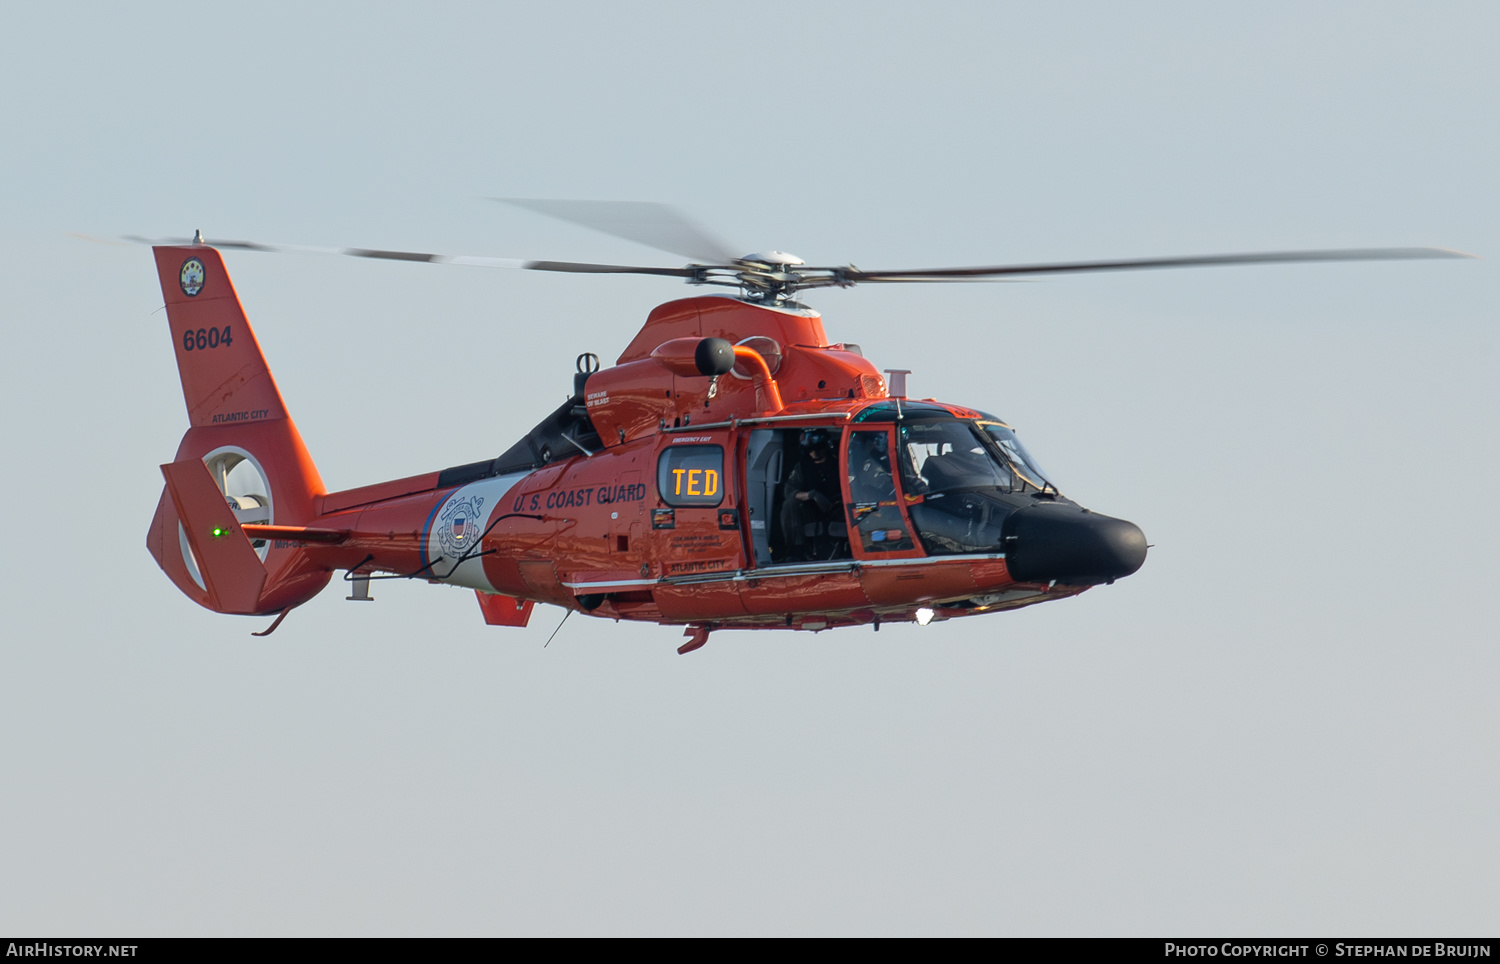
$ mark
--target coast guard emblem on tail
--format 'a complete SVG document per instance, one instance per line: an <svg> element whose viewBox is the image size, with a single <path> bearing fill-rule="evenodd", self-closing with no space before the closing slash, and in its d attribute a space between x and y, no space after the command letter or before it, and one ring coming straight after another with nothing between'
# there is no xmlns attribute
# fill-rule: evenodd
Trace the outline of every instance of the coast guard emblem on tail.
<svg viewBox="0 0 1500 964"><path fill-rule="evenodd" d="M182 265L180 270L179 281L182 291L189 296L196 296L202 289L205 279L205 270L202 261L197 258L189 258Z"/></svg>

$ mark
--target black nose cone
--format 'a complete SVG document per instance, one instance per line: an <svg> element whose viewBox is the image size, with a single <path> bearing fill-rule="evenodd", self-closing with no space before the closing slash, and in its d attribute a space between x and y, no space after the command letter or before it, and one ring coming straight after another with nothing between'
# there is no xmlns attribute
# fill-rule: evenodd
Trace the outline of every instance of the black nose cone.
<svg viewBox="0 0 1500 964"><path fill-rule="evenodd" d="M1006 520L1003 532L1007 566L1012 577L1019 582L1055 582L1067 585L1092 585L1109 582L1137 571L1145 561L1148 546L1142 530L1131 522L1094 513L1073 504L1043 501L1012 513Z"/></svg>

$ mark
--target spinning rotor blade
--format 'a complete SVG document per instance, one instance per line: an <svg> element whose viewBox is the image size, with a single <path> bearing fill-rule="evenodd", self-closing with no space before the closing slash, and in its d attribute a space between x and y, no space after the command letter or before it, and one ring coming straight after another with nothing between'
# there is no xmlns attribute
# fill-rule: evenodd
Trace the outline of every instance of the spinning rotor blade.
<svg viewBox="0 0 1500 964"><path fill-rule="evenodd" d="M698 269L530 260L377 249L325 247L264 243L242 240L187 238L148 238L131 235L124 240L150 245L189 245L197 243L216 248L276 253L319 254L344 256L370 259L575 273L634 274L692 278L699 275Z"/></svg>
<svg viewBox="0 0 1500 964"><path fill-rule="evenodd" d="M725 265L733 263L738 256L724 243L671 207L657 202L491 198L495 200L688 258L703 264Z"/></svg>
<svg viewBox="0 0 1500 964"><path fill-rule="evenodd" d="M1051 263L915 270L865 271L853 268L833 269L844 283L881 283L957 281L989 277L1212 266L1314 262L1339 262L1474 258L1470 254L1442 248L1372 248L1366 249L1321 250L1247 253L1104 261Z"/></svg>
<svg viewBox="0 0 1500 964"><path fill-rule="evenodd" d="M1265 264L1450 259L1468 259L1476 256L1448 249L1430 247L1343 249L1243 253L1102 261L871 271L849 266L804 266L797 258L778 252L732 257L680 267L665 267L516 259L379 249L322 247L270 244L241 240L205 240L199 237L154 239L126 235L125 240L149 244L206 244L217 248L267 252L327 254L370 259L493 267L566 273L647 275L682 278L692 284L739 287L747 298L780 301L801 290L875 283L993 282L1056 274L1152 269ZM607 228L604 224L645 223L694 229L664 205L637 202L508 201L562 218L561 210L582 214L563 218L643 243L648 232ZM635 223L627 216L630 211L656 212L666 218L653 221L654 213ZM615 220L600 215L601 210L621 215Z"/></svg>

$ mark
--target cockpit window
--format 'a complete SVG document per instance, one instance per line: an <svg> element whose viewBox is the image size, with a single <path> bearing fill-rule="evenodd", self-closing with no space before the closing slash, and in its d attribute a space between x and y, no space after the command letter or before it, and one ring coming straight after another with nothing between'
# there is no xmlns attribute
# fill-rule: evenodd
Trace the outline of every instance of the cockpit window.
<svg viewBox="0 0 1500 964"><path fill-rule="evenodd" d="M1007 425L981 412L978 418L960 418L946 411L914 410L894 418L896 447L894 455L899 465L904 500L912 525L928 555L1003 554L1003 524L1019 503L1013 495L1047 490L1056 491ZM858 473L851 474L851 492L855 491ZM864 434L858 428L851 436ZM856 468L851 456L851 473ZM851 455L857 450L851 441Z"/></svg>
<svg viewBox="0 0 1500 964"><path fill-rule="evenodd" d="M980 487L1009 489L1015 484L1010 470L996 455L970 422L956 420L903 422L899 428L899 445L903 476L908 494L927 495L957 489Z"/></svg>
<svg viewBox="0 0 1500 964"><path fill-rule="evenodd" d="M1000 491L1013 491L1018 480L997 449L974 422L951 418L938 420L904 420L898 424L898 455L911 518L927 554L1001 553L1002 524L1012 508L994 497Z"/></svg>
<svg viewBox="0 0 1500 964"><path fill-rule="evenodd" d="M1021 480L1038 489L1050 488L1055 492L1056 488L1045 473L1040 469L1035 460L1024 448L1015 434L1009 427L997 421L983 421L978 424L984 431L998 446L1011 467Z"/></svg>

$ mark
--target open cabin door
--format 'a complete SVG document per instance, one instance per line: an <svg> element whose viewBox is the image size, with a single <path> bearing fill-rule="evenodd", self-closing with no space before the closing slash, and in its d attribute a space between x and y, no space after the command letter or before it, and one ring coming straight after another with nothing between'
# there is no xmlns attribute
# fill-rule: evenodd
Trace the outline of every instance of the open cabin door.
<svg viewBox="0 0 1500 964"><path fill-rule="evenodd" d="M792 428L757 428L749 432L745 450L745 499L749 518L750 552L756 568L827 563L851 559L840 448L841 426L803 425Z"/></svg>

